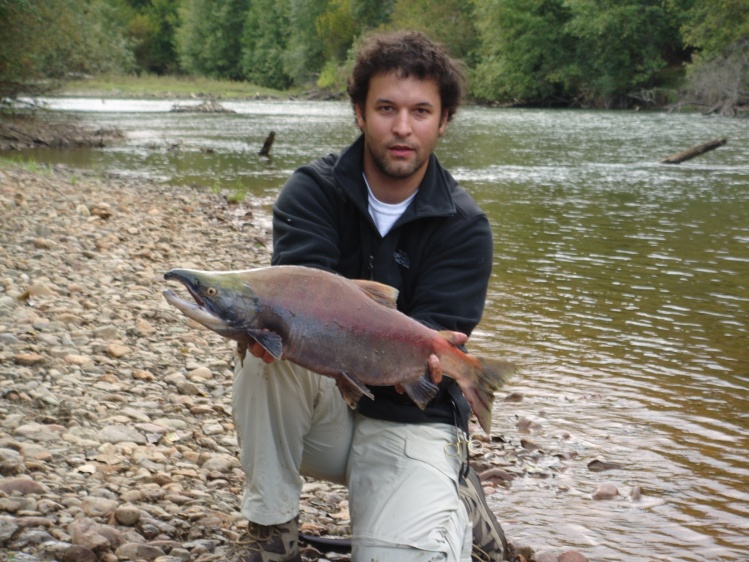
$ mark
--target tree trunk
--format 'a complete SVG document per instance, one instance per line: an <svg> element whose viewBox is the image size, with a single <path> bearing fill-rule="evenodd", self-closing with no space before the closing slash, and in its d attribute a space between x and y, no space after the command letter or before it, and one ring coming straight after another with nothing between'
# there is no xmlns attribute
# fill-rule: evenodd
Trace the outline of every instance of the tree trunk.
<svg viewBox="0 0 749 562"><path fill-rule="evenodd" d="M726 144L727 140L725 137L720 139L716 139L703 144L698 145L686 150L663 159L660 163L667 164L677 164L708 152Z"/></svg>

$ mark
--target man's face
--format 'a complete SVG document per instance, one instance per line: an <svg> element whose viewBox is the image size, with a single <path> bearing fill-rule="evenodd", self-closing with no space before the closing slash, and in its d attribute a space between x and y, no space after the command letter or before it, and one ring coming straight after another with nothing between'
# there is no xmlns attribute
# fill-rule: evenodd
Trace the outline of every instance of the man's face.
<svg viewBox="0 0 749 562"><path fill-rule="evenodd" d="M447 124L447 114L442 109L438 85L432 80L420 80L414 77L402 78L393 73L377 74L371 79L365 106L356 106L357 123L365 135L365 172L370 183L382 186L388 183L414 183L413 190L418 187L428 164L428 160Z"/></svg>

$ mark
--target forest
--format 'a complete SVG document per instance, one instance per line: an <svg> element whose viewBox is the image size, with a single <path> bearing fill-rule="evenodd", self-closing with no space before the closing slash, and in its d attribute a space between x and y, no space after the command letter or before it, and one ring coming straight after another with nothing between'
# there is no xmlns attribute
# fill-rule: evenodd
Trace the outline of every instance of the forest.
<svg viewBox="0 0 749 562"><path fill-rule="evenodd" d="M51 92L68 78L104 74L142 74L202 76L240 81L278 90L311 89L335 94L343 92L355 49L365 35L375 31L407 28L421 30L446 45L453 55L466 63L470 98L477 103L518 106L609 108L638 108L691 106L703 112L736 115L749 108L749 0L0 0L0 98L6 104L17 98Z"/></svg>

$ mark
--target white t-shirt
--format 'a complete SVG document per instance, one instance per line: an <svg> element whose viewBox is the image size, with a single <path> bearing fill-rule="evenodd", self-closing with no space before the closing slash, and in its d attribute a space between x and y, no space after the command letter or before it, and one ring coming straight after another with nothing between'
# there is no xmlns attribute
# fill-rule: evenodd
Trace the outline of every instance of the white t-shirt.
<svg viewBox="0 0 749 562"><path fill-rule="evenodd" d="M395 223L405 211L410 203L417 194L418 190L405 200L399 203L394 204L390 204L379 201L374 195L367 181L366 177L363 177L368 189L368 207L369 213L382 237L385 237Z"/></svg>

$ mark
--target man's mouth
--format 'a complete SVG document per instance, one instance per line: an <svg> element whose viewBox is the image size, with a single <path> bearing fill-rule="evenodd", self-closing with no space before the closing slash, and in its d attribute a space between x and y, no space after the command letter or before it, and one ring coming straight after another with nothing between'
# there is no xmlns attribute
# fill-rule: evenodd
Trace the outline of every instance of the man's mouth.
<svg viewBox="0 0 749 562"><path fill-rule="evenodd" d="M389 147L389 152L393 155L401 158L410 156L414 151L412 147L405 145L400 144L394 145Z"/></svg>

